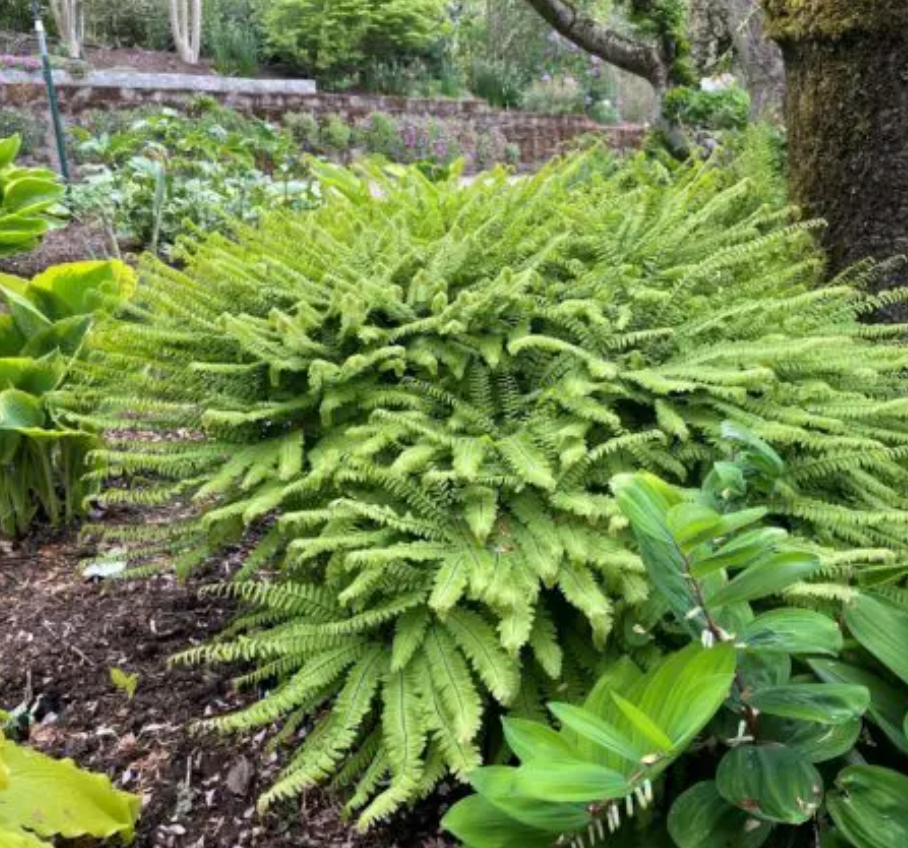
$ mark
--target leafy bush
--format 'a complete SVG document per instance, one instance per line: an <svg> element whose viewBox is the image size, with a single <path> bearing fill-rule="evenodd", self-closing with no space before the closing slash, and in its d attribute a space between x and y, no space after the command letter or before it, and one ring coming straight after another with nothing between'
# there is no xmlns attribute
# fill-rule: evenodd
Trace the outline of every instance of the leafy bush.
<svg viewBox="0 0 908 848"><path fill-rule="evenodd" d="M44 127L41 121L26 111L18 109L0 109L0 139L12 136L19 136L21 144L19 153L27 156L37 151L44 142Z"/></svg>
<svg viewBox="0 0 908 848"><path fill-rule="evenodd" d="M52 398L66 379L74 359L80 355L95 314L116 304L131 294L134 283L132 271L119 263L92 262L55 266L29 282L7 275L0 275L0 468L0 535L10 536L24 533L39 514L54 527L82 513L84 498L92 489L81 481L87 453L98 445L95 435L62 424Z"/></svg>
<svg viewBox="0 0 908 848"><path fill-rule="evenodd" d="M479 794L455 806L445 824L469 846L489 845L518 847L577 841L598 846L628 818L656 803L632 825L634 844L661 844L666 828L677 848L710 848L723 845L797 844L789 829L811 823L806 838L825 844L841 833L857 848L898 848L908 836L908 775L866 763L890 761L862 720L872 705L872 690L859 681L842 682L829 674L792 675L793 659L824 670L843 649L844 640L836 618L815 611L766 603L822 571L824 563L810 544L787 541L784 529L760 526L765 509L745 508L749 484L764 492L783 469L778 455L750 434L731 425L725 432L740 444L740 462L719 462L700 491L684 491L648 474L626 475L614 481L620 507L631 523L656 594L638 628L649 640L668 642L682 631L693 643L644 675L627 658L612 667L582 705L550 704L562 731L527 722L505 722L505 737L522 766L481 768L469 778ZM867 597L849 610L849 621L867 623L874 634L887 632L885 655L908 633L908 616ZM653 790L657 779L682 755L698 761ZM837 785L825 789L819 766ZM900 649L897 664L908 670Z"/></svg>
<svg viewBox="0 0 908 848"><path fill-rule="evenodd" d="M187 117L167 108L154 113L142 112L123 129L121 120L113 123L114 132L97 132L82 127L73 129L84 179L71 190L72 207L79 216L102 219L121 237L170 253L180 233L189 225L206 230L229 228L234 220L253 222L268 208L279 206L303 210L314 203L309 181L304 179L304 169L291 135L266 123L202 101L194 104L194 117Z"/></svg>
<svg viewBox="0 0 908 848"><path fill-rule="evenodd" d="M275 0L267 8L265 20L270 43L278 54L311 72L337 72L354 68L375 59L386 61L391 58L413 56L425 51L437 37L444 6L439 0L347 0L341 4L321 0Z"/></svg>
<svg viewBox="0 0 908 848"><path fill-rule="evenodd" d="M527 111L553 115L582 114L586 111L585 93L577 81L571 77L560 77L548 78L541 80L534 81L522 96L521 105Z"/></svg>
<svg viewBox="0 0 908 848"><path fill-rule="evenodd" d="M350 148L353 138L353 130L340 115L332 114L327 117L321 128L319 136L322 146L332 154L336 156L345 154Z"/></svg>
<svg viewBox="0 0 908 848"><path fill-rule="evenodd" d="M227 545L246 539L249 551L240 579L226 589L254 606L223 642L192 651L185 659L250 661L249 683L276 677L280 684L250 709L214 722L228 730L321 717L267 801L289 796L327 777L358 784L353 807L385 788L360 819L364 826L430 789L447 770L463 777L478 764L483 715L497 703L529 716L548 692L570 701L589 687L618 616L647 600L650 585L607 485L617 472L645 468L685 481L716 459L721 421L738 419L772 442L789 464L768 502L777 519L826 545L906 548L908 521L900 488L906 474L905 348L899 327L874 326L861 320L902 291L873 297L844 281L816 290L822 264L804 225L784 226L784 211L756 207L747 182L732 184L715 168L687 166L672 172L642 158L623 165L591 155L557 163L536 176L511 183L506 172L494 172L465 187L456 179L434 184L412 170L365 167L361 174L315 165L326 203L310 214L266 216L258 229L240 229L237 244L217 236L188 251L182 272L148 263L141 303L99 335L94 371L82 394L84 419L109 428L174 430L187 436L159 447L123 439L97 455L109 474L135 476L130 490L111 489L106 501L194 502L199 513L174 526L98 530L113 545L132 539L134 568L159 569L172 553L182 573Z"/></svg>
<svg viewBox="0 0 908 848"><path fill-rule="evenodd" d="M0 258L35 248L49 229L57 222L64 190L56 174L46 169L16 167L15 160L21 147L21 138L16 135L5 139L0 139Z"/></svg>
<svg viewBox="0 0 908 848"><path fill-rule="evenodd" d="M749 97L745 89L735 86L729 88L713 91L682 87L675 88L666 93L663 106L665 117L674 122L692 127L714 130L744 130L748 123L750 104Z"/></svg>
<svg viewBox="0 0 908 848"><path fill-rule="evenodd" d="M524 76L507 62L477 59L471 66L471 90L479 97L500 108L507 108L519 106L526 83Z"/></svg>
<svg viewBox="0 0 908 848"><path fill-rule="evenodd" d="M36 848L52 845L57 837L72 840L88 837L96 839L120 838L128 844L133 838L135 823L140 813L141 801L139 797L115 789L106 777L81 771L69 760L57 760L17 745L0 733L0 844L9 848Z"/></svg>
<svg viewBox="0 0 908 848"><path fill-rule="evenodd" d="M320 149L320 129L318 121L314 115L306 113L285 113L282 120L283 126L292 136L295 142L307 153L317 153Z"/></svg>
<svg viewBox="0 0 908 848"><path fill-rule="evenodd" d="M399 124L395 117L384 113L373 113L358 126L356 131L357 141L370 153L383 156L390 161L399 161L403 155L403 141Z"/></svg>
<svg viewBox="0 0 908 848"><path fill-rule="evenodd" d="M91 42L111 47L140 47L153 50L168 50L171 46L171 33L167 5L159 0L93 0L85 5L86 17L85 22L86 32Z"/></svg>

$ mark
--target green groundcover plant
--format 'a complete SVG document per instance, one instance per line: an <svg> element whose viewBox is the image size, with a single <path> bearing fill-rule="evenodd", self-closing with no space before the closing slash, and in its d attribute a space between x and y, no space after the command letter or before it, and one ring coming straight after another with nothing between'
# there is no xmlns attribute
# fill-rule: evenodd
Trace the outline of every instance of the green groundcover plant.
<svg viewBox="0 0 908 848"><path fill-rule="evenodd" d="M106 543L126 550L139 574L172 563L184 574L227 546L242 545L244 566L225 591L252 605L221 641L186 653L184 661L247 661L247 684L268 684L260 702L210 723L234 731L283 722L287 739L315 715L317 720L264 803L292 796L320 780L350 786L364 827L430 790L447 772L463 778L481 762L484 718L504 708L516 716L538 716L544 699L579 700L598 677L606 646L622 637L628 612L648 602L651 584L609 485L616 473L645 469L678 483L698 476L719 457L721 422L736 419L773 444L787 464L765 499L772 519L830 549L856 548L898 573L908 538L904 491L908 434L903 328L870 324L863 319L904 292L873 296L861 290L868 269L818 289L822 264L805 225L789 225L787 211L765 206L752 185L708 164L671 170L642 158L621 165L594 153L555 163L538 175L516 181L497 170L464 187L456 177L434 183L415 170L316 166L326 203L312 213L267 215L257 228L239 228L235 242L217 235L186 250L181 270L148 261L140 297L96 335L72 402L74 418L111 431L98 476L128 476L131 484L109 489L106 502L194 505L165 526L97 528ZM793 601L831 602L851 592L841 577L856 566L847 558L788 591ZM134 429L171 433L166 444L134 440Z"/></svg>
<svg viewBox="0 0 908 848"><path fill-rule="evenodd" d="M94 488L82 480L87 456L99 443L95 434L65 424L55 408L54 395L64 384L74 361L81 355L88 334L97 317L131 295L136 281L131 269L119 262L86 262L54 266L30 281L0 273L0 471L0 537L24 534L38 515L54 526L81 513L84 499Z"/></svg>
<svg viewBox="0 0 908 848"><path fill-rule="evenodd" d="M615 661L581 706L558 702L548 705L562 729L515 719L505 720L505 738L522 765L482 767L469 777L478 794L455 805L444 824L471 848L546 848L553 845L673 845L677 848L814 844L874 848L901 848L908 839L908 780L901 723L887 732L875 717L893 703L872 675L834 673L846 644L837 619L820 611L784 605L786 592L823 570L823 557L810 545L764 523L765 509L746 507L752 481L769 482L783 470L781 459L763 443L732 425L725 432L744 446L736 462L719 462L700 490L685 491L646 473L618 476L613 484L620 507L630 521L656 594L635 627L641 638L667 646L687 638L693 642L644 673L627 655ZM847 607L845 619L854 636L897 674L905 671L904 646L906 610L868 591ZM873 571L860 575L864 585L880 579Z"/></svg>

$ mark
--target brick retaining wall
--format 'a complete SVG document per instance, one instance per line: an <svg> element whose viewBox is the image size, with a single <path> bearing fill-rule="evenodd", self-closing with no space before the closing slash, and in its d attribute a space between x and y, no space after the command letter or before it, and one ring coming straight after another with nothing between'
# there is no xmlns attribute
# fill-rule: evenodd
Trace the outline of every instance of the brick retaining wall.
<svg viewBox="0 0 908 848"><path fill-rule="evenodd" d="M129 108L152 103L179 108L201 93L211 95L227 106L268 119L277 120L286 112L310 113L319 116L337 114L352 122L377 112L395 115L434 117L468 125L476 131L499 130L509 142L520 147L522 165L536 165L551 157L568 142L581 135L597 135L612 147L620 149L640 147L645 129L636 125L603 126L582 115L556 116L497 110L482 101L316 93L314 83L304 80L245 80L172 74L138 74L123 72L96 71L79 78L57 70L55 77L62 111L73 119L86 110ZM45 109L46 100L43 82L39 75L16 71L0 72L0 108L16 108L36 111Z"/></svg>

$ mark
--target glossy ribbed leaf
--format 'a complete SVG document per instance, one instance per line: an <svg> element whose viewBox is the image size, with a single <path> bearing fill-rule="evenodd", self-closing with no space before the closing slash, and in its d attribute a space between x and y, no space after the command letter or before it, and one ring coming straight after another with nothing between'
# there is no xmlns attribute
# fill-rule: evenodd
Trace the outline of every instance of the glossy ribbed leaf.
<svg viewBox="0 0 908 848"><path fill-rule="evenodd" d="M838 654L842 648L842 633L835 621L827 615L808 610L792 609L777 609L758 616L749 623L743 633L739 634L737 641L746 645L748 651L795 654Z"/></svg>
<svg viewBox="0 0 908 848"><path fill-rule="evenodd" d="M870 694L867 688L859 685L820 683L803 683L772 687L764 687L752 694L748 701L752 707L771 715L832 725L845 724L863 716L870 704Z"/></svg>
<svg viewBox="0 0 908 848"><path fill-rule="evenodd" d="M719 765L716 775L716 782L719 793L726 801L761 820L796 825L808 821L816 812L823 798L823 779L805 755L782 744L770 743L733 748L725 754Z"/></svg>
<svg viewBox="0 0 908 848"><path fill-rule="evenodd" d="M562 760L551 762L532 762L517 769L514 786L516 791L529 798L562 803L586 803L625 797L632 788L628 781L620 772L577 760Z"/></svg>
<svg viewBox="0 0 908 848"><path fill-rule="evenodd" d="M760 848L766 841L773 827L769 822L754 820L744 811L730 804L719 795L714 782L708 781L695 784L676 799L669 812L667 824L670 835L678 848Z"/></svg>
<svg viewBox="0 0 908 848"><path fill-rule="evenodd" d="M822 566L815 554L794 551L775 554L766 561L745 570L707 599L708 605L713 609L738 603L747 602L778 594L798 582L814 574Z"/></svg>
<svg viewBox="0 0 908 848"><path fill-rule="evenodd" d="M442 821L443 827L471 848L551 848L552 840L551 834L533 827L522 824L480 795L474 795L459 802L447 813Z"/></svg>
<svg viewBox="0 0 908 848"><path fill-rule="evenodd" d="M840 772L835 781L835 789L827 796L827 807L831 816L842 833L856 848L904 848L908 843L908 777L892 770L879 767L862 765L849 767Z"/></svg>
<svg viewBox="0 0 908 848"><path fill-rule="evenodd" d="M864 647L904 682L908 682L908 612L870 595L862 594L854 603L846 608L845 615L846 623L853 634Z"/></svg>

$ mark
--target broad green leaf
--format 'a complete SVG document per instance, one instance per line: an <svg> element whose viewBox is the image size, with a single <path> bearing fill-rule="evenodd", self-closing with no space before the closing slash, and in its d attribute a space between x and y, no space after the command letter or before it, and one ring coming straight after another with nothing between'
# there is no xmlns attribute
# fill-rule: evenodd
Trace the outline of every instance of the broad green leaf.
<svg viewBox="0 0 908 848"><path fill-rule="evenodd" d="M21 147L21 136L15 134L7 138L0 139L0 168L4 168L12 164L15 160Z"/></svg>
<svg viewBox="0 0 908 848"><path fill-rule="evenodd" d="M807 683L761 688L750 697L749 702L751 706L771 715L832 725L845 724L863 716L870 704L870 693L866 687L858 685L823 683Z"/></svg>
<svg viewBox="0 0 908 848"><path fill-rule="evenodd" d="M720 426L723 439L736 443L737 452L744 455L749 462L762 474L769 480L773 480L781 475L784 471L784 463L771 446L743 425L734 422L726 421Z"/></svg>
<svg viewBox="0 0 908 848"><path fill-rule="evenodd" d="M92 325L93 321L92 316L84 315L59 320L44 330L34 334L23 347L21 352L23 356L41 357L59 351L68 356L75 356L79 351L85 337Z"/></svg>
<svg viewBox="0 0 908 848"><path fill-rule="evenodd" d="M819 558L808 552L791 551L776 554L766 561L745 570L717 592L707 599L710 608L751 601L780 593L785 589L815 573L821 566Z"/></svg>
<svg viewBox="0 0 908 848"><path fill-rule="evenodd" d="M136 275L134 270L119 260L68 263L54 266L34 278L29 285L28 295L43 312L54 320L95 313L114 307L133 296L136 286Z"/></svg>
<svg viewBox="0 0 908 848"><path fill-rule="evenodd" d="M107 777L81 771L69 760L56 760L6 741L0 741L0 755L9 771L9 786L0 793L0 828L26 828L43 837L60 836L69 840L87 836L106 839L115 836L130 841L140 808L140 798L114 789Z"/></svg>
<svg viewBox="0 0 908 848"><path fill-rule="evenodd" d="M45 422L45 413L41 402L31 394L15 389L0 391L0 430L22 430L42 427Z"/></svg>
<svg viewBox="0 0 908 848"><path fill-rule="evenodd" d="M673 741L657 723L641 709L615 693L612 693L612 697L618 707L631 723L636 730L655 746L658 751L665 753L669 752L673 747Z"/></svg>
<svg viewBox="0 0 908 848"><path fill-rule="evenodd" d="M28 831L8 829L0 822L0 848L48 848L49 843L42 840Z"/></svg>
<svg viewBox="0 0 908 848"><path fill-rule="evenodd" d="M548 761L562 759L577 759L577 752L564 736L546 725L528 720L513 718L503 718L502 722L505 738L512 752L524 763L537 760Z"/></svg>
<svg viewBox="0 0 908 848"><path fill-rule="evenodd" d="M823 659L810 659L808 663L820 679L830 682L850 683L864 686L870 691L871 701L868 711L868 718L877 725L903 754L908 755L908 740L903 728L903 718L908 710L908 691L894 687L868 671L836 661Z"/></svg>
<svg viewBox="0 0 908 848"><path fill-rule="evenodd" d="M639 764L644 753L637 749L632 741L613 726L581 707L560 703L550 703L549 708L562 724L584 739L611 751L632 763Z"/></svg>
<svg viewBox="0 0 908 848"><path fill-rule="evenodd" d="M626 779L620 772L578 760L563 760L554 762L532 762L517 768L515 778L515 791L529 798L561 803L587 803L604 800L623 798L633 789Z"/></svg>
<svg viewBox="0 0 908 848"><path fill-rule="evenodd" d="M678 848L761 848L770 834L772 826L769 822L752 819L745 811L731 805L720 796L713 781L697 783L679 796L671 807L667 822L669 832Z"/></svg>
<svg viewBox="0 0 908 848"><path fill-rule="evenodd" d="M710 540L720 534L719 529L723 517L717 512L704 505L693 502L684 502L669 509L666 515L666 524L669 531L681 549L686 553L702 543Z"/></svg>
<svg viewBox="0 0 908 848"><path fill-rule="evenodd" d="M551 848L552 838L550 833L522 824L480 795L473 795L457 803L445 816L442 821L443 827L470 848Z"/></svg>
<svg viewBox="0 0 908 848"><path fill-rule="evenodd" d="M492 766L475 770L470 776L470 783L478 793L508 815L523 824L548 832L558 834L583 828L589 823L590 818L583 804L548 803L535 798L522 797L517 787L517 769L508 767Z"/></svg>
<svg viewBox="0 0 908 848"><path fill-rule="evenodd" d="M858 848L904 848L908 843L908 777L889 769L866 765L846 767L836 778L835 787L827 796L827 808L836 825L845 837Z"/></svg>
<svg viewBox="0 0 908 848"><path fill-rule="evenodd" d="M43 313L24 296L12 288L7 281L0 280L0 296L6 300L10 314L18 330L24 337L28 338L49 328L52 323Z"/></svg>
<svg viewBox="0 0 908 848"><path fill-rule="evenodd" d="M808 654L837 654L841 652L843 643L842 633L835 621L828 616L814 611L795 609L778 609L757 616L738 637L737 641L746 645L747 650L769 653Z"/></svg>
<svg viewBox="0 0 908 848"><path fill-rule="evenodd" d="M908 682L908 613L873 596L862 593L855 603L845 609L845 619L849 628L857 640L874 656L904 682Z"/></svg>
<svg viewBox="0 0 908 848"><path fill-rule="evenodd" d="M760 728L761 738L784 744L801 752L814 763L822 763L843 756L853 749L860 739L863 724L859 718L843 724L833 725L787 719L768 715L760 716Z"/></svg>
<svg viewBox="0 0 908 848"><path fill-rule="evenodd" d="M722 545L716 550L705 555L692 557L691 574L697 578L702 578L723 569L741 569L757 563L774 553L777 544L787 537L787 533L779 528L758 528L736 537Z"/></svg>
<svg viewBox="0 0 908 848"><path fill-rule="evenodd" d="M720 762L716 775L716 785L721 796L730 803L758 819L792 825L803 824L815 814L823 799L823 779L805 755L784 745L769 743L743 746L729 750Z"/></svg>

